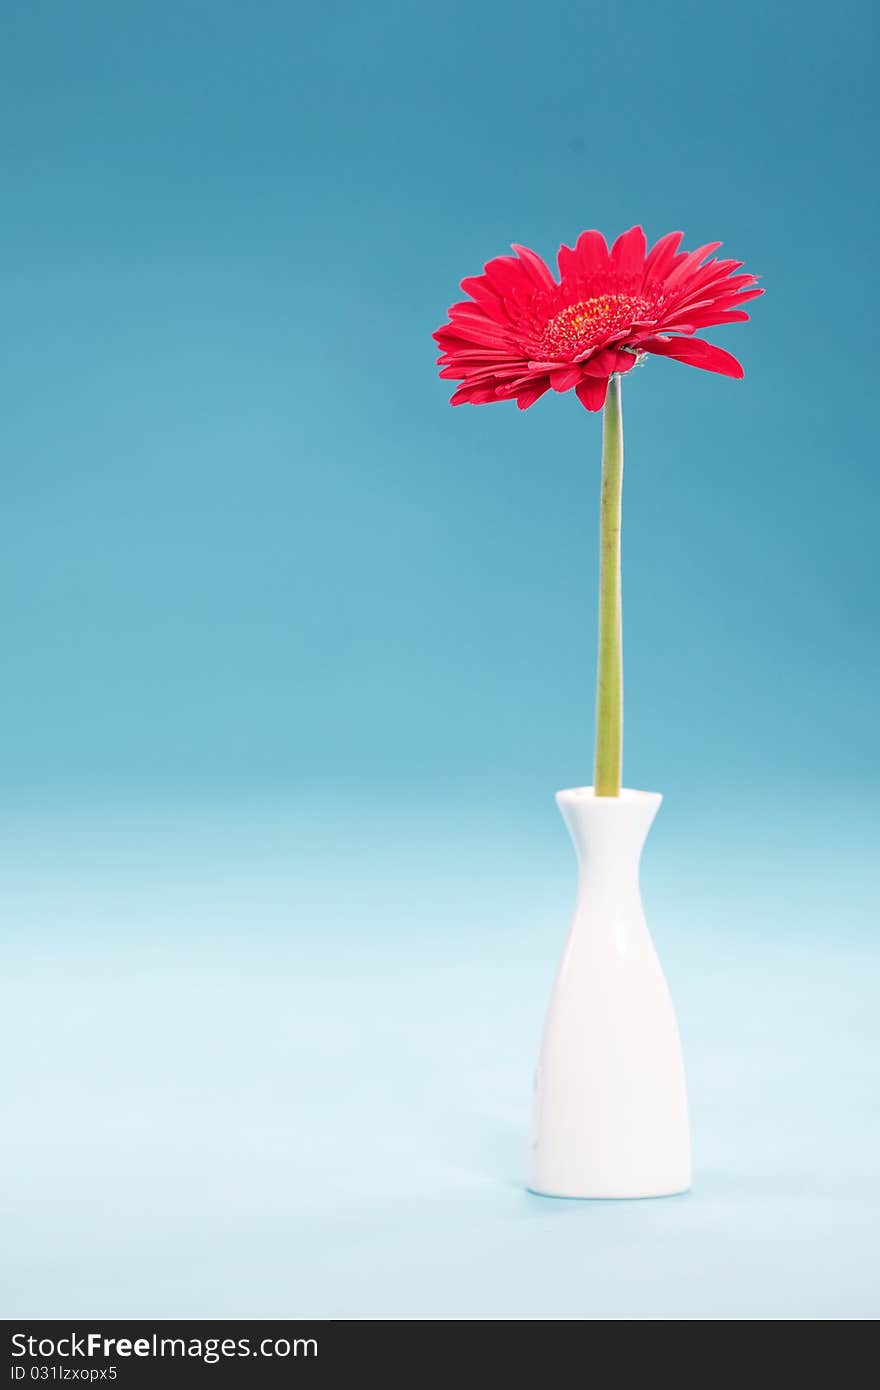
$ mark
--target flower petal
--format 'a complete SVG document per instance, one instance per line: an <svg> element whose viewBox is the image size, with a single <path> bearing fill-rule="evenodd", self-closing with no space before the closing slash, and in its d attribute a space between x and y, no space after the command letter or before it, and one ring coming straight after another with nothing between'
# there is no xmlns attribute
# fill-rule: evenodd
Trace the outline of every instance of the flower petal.
<svg viewBox="0 0 880 1390"><path fill-rule="evenodd" d="M567 245L561 245L557 254L557 264L561 281L576 277L579 272L579 263L576 251Z"/></svg>
<svg viewBox="0 0 880 1390"><path fill-rule="evenodd" d="M611 249L610 258L612 270L620 279L624 287L633 279L637 278L640 285L643 276L646 250L647 246L645 234L641 226L634 226L619 236Z"/></svg>
<svg viewBox="0 0 880 1390"><path fill-rule="evenodd" d="M691 321L689 331L734 322L744 322L749 320L749 314L741 310L720 310L714 309L706 309L690 315ZM664 326L664 331L673 331L680 332L684 331L679 325L674 328Z"/></svg>
<svg viewBox="0 0 880 1390"><path fill-rule="evenodd" d="M604 407L608 384L608 378L587 378L576 387L576 394L582 405L589 411L599 411Z"/></svg>
<svg viewBox="0 0 880 1390"><path fill-rule="evenodd" d="M520 259L525 265L530 276L538 288L556 289L556 283L549 269L541 257L528 248L513 243L512 248Z"/></svg>
<svg viewBox="0 0 880 1390"><path fill-rule="evenodd" d="M639 348L643 351L672 358L687 364L737 379L741 379L745 375L742 366L731 354L716 346L695 338L676 339L672 338L654 337L642 341Z"/></svg>
<svg viewBox="0 0 880 1390"><path fill-rule="evenodd" d="M484 274L491 288L502 297L517 298L525 292L530 292L534 284L527 273L524 263L514 256L495 257L484 265Z"/></svg>
<svg viewBox="0 0 880 1390"><path fill-rule="evenodd" d="M609 254L607 244L601 232L591 229L581 233L578 239L575 250L580 273L588 276L607 269L609 264Z"/></svg>
<svg viewBox="0 0 880 1390"><path fill-rule="evenodd" d="M499 399L491 385L480 385L476 386L465 384L454 393L450 399L450 405L455 406L466 403L476 404L493 403Z"/></svg>
<svg viewBox="0 0 880 1390"><path fill-rule="evenodd" d="M516 394L517 405L520 410L526 410L549 389L550 384L547 378L541 378Z"/></svg>
<svg viewBox="0 0 880 1390"><path fill-rule="evenodd" d="M739 292L729 296L725 295L723 300L718 301L719 306L730 307L746 302L754 298L762 296L766 291L761 287L755 287L750 289Z"/></svg>
<svg viewBox="0 0 880 1390"><path fill-rule="evenodd" d="M474 303L466 303L450 307L450 330L460 337L475 342L494 347L505 353L509 353L514 344L509 333L484 315Z"/></svg>
<svg viewBox="0 0 880 1390"><path fill-rule="evenodd" d="M568 391L580 381L583 374L581 366L575 366L550 372L550 383L554 390L558 392Z"/></svg>
<svg viewBox="0 0 880 1390"><path fill-rule="evenodd" d="M579 365L584 374L596 377L607 377L614 373L623 373L629 371L636 363L635 354L610 347L605 347Z"/></svg>
<svg viewBox="0 0 880 1390"><path fill-rule="evenodd" d="M671 292L674 288L684 288L685 282L695 273L706 256L721 246L721 242L706 244L685 256L683 260L672 270L666 279L665 284L667 292Z"/></svg>
<svg viewBox="0 0 880 1390"><path fill-rule="evenodd" d="M673 231L660 238L647 255L645 265L645 283L649 278L662 279L672 267L675 256L684 234L680 231Z"/></svg>
<svg viewBox="0 0 880 1390"><path fill-rule="evenodd" d="M485 276L466 277L461 283L460 288L472 298L489 317L498 323L509 326L509 319L504 307L504 301L489 285Z"/></svg>

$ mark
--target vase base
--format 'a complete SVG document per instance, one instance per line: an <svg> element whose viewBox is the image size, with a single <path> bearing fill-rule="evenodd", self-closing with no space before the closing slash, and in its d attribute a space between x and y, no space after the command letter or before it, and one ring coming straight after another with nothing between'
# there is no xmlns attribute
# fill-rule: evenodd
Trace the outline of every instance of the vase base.
<svg viewBox="0 0 880 1390"><path fill-rule="evenodd" d="M612 1191L566 1192L546 1191L530 1185L525 1190L532 1195L553 1200L586 1201L629 1201L656 1200L687 1195L691 1189L689 1184L656 1190Z"/></svg>

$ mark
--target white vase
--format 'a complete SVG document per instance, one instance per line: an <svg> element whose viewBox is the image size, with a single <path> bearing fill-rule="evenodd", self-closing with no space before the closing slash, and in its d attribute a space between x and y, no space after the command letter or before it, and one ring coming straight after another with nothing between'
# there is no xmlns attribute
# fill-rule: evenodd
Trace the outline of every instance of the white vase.
<svg viewBox="0 0 880 1390"><path fill-rule="evenodd" d="M531 1191L548 1196L580 1198L636 1198L672 1195L685 1191L690 1185L690 1151L685 1083L678 1029L666 982L644 917L639 886L639 862L643 844L663 797L659 794L624 789L618 797L596 797L590 787L558 792L556 799L575 846L580 872L575 913L551 995L536 1078L528 1182Z"/></svg>

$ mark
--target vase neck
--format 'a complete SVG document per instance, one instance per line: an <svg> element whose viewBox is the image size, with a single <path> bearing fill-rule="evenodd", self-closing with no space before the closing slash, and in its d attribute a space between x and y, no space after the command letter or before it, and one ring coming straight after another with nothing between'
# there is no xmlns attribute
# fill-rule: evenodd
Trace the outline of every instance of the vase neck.
<svg viewBox="0 0 880 1390"><path fill-rule="evenodd" d="M661 794L624 789L618 797L595 797L592 788L579 788L559 792L556 799L572 839L582 872L592 879L615 881L637 880L638 865L646 837L662 800Z"/></svg>

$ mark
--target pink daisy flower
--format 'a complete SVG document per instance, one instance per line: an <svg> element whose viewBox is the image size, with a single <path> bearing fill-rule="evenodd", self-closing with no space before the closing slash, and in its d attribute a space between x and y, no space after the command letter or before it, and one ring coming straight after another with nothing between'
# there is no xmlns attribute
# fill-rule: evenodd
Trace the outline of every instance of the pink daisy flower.
<svg viewBox="0 0 880 1390"><path fill-rule="evenodd" d="M747 320L742 304L763 293L750 273L737 274L743 262L710 258L722 243L709 243L688 254L679 250L682 232L667 233L648 252L644 230L638 225L620 235L610 249L600 231L582 231L574 248L563 245L558 252L559 281L535 252L514 244L514 254L488 261L482 274L460 282L469 298L450 307L449 321L433 334L440 347L440 377L461 381L450 402L480 404L513 399L525 410L551 387L561 393L573 388L582 404L592 412L603 408L610 376L628 371L646 354L655 354L734 378L742 378L743 368L731 354L695 335L709 326Z"/></svg>

